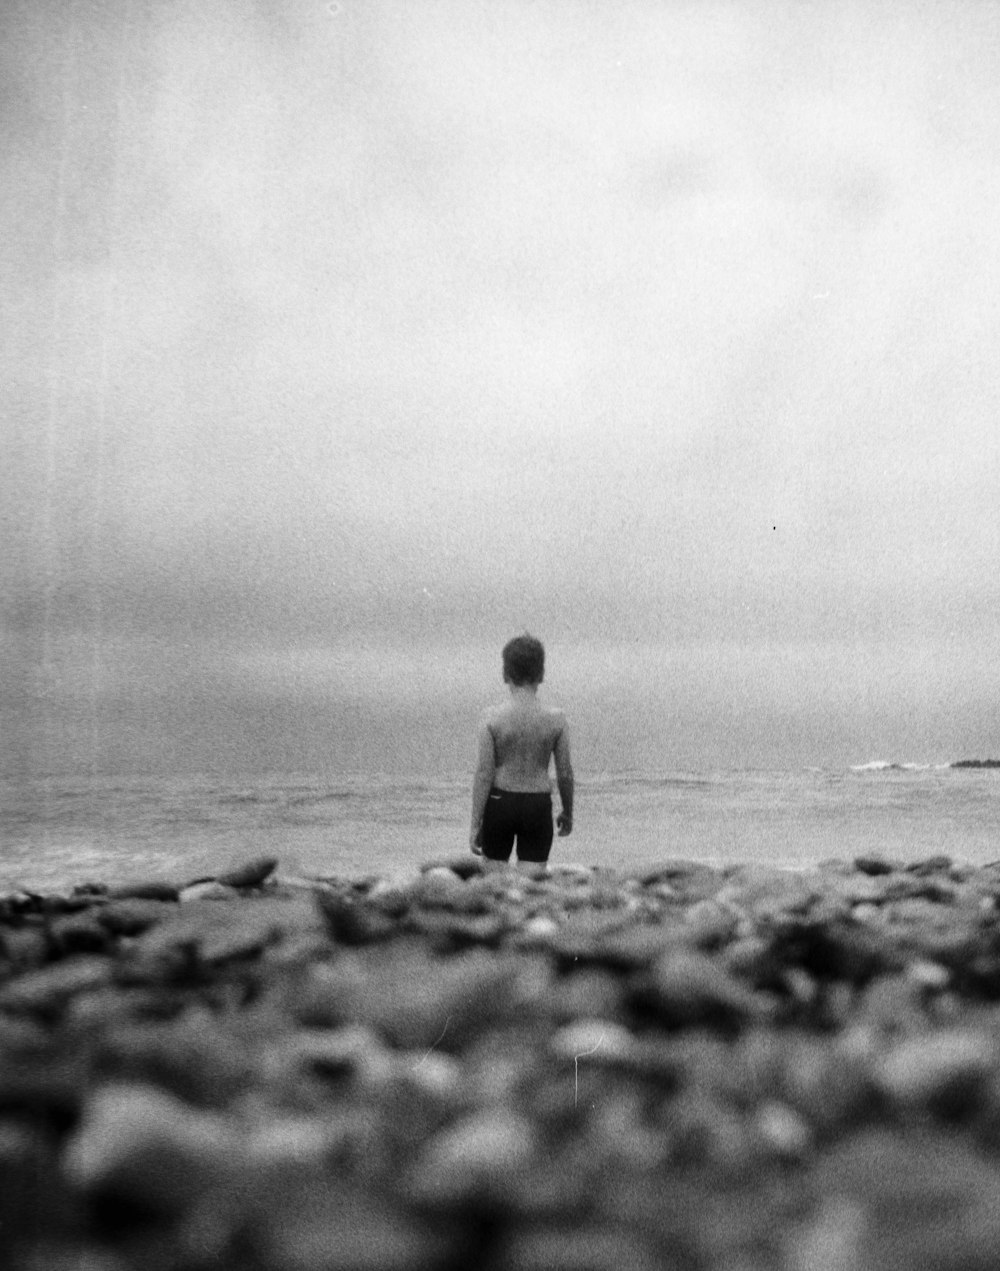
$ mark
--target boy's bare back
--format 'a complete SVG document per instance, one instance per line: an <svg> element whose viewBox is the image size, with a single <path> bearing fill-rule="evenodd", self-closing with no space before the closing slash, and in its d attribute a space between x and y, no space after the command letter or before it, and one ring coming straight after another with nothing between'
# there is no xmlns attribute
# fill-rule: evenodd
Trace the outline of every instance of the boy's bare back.
<svg viewBox="0 0 1000 1271"><path fill-rule="evenodd" d="M568 729L563 711L542 705L533 692L514 692L510 701L493 708L486 713L484 723L492 739L495 767L493 780L497 788L518 792L544 792L550 789L549 764L554 755L558 774L564 771L568 763Z"/></svg>

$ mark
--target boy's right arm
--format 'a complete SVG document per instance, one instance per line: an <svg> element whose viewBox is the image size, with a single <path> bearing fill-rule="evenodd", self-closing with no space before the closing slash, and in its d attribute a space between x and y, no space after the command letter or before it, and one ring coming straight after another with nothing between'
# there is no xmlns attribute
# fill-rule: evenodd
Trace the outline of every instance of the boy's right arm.
<svg viewBox="0 0 1000 1271"><path fill-rule="evenodd" d="M568 724L564 723L555 744L554 751L557 785L563 810L557 818L559 836L567 836L572 832L573 822L574 777L570 753Z"/></svg>

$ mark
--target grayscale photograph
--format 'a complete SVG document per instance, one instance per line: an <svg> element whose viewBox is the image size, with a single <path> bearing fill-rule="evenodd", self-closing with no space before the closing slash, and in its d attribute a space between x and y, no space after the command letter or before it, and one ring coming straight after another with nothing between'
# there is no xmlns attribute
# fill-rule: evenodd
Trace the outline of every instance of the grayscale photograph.
<svg viewBox="0 0 1000 1271"><path fill-rule="evenodd" d="M994 1271L1000 1247L1000 4L977 0L5 0L0 23L0 1264L28 1271Z"/></svg>

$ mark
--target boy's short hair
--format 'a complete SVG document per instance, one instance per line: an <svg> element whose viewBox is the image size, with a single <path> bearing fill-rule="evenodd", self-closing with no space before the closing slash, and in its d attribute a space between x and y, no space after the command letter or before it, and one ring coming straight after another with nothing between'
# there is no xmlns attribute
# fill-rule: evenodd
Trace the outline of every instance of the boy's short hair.
<svg viewBox="0 0 1000 1271"><path fill-rule="evenodd" d="M510 639L502 650L504 676L511 683L517 686L540 684L544 677L544 669L545 653L543 644L536 638L527 634Z"/></svg>

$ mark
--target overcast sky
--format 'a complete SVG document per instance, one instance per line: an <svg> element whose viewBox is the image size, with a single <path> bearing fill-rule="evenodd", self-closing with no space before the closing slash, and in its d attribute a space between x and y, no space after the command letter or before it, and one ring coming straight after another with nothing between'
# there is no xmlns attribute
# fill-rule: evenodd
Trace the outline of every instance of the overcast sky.
<svg viewBox="0 0 1000 1271"><path fill-rule="evenodd" d="M470 762L476 712L499 690L499 647L526 627L548 643L548 695L570 711L579 768L774 766L1000 754L1000 6L975 0L947 3L493 0L10 0L2 14L2 489L4 627L2 761L6 771L314 768L451 771Z"/></svg>

